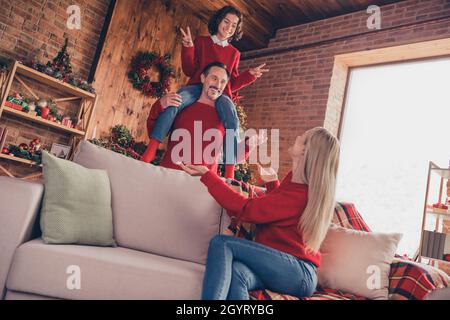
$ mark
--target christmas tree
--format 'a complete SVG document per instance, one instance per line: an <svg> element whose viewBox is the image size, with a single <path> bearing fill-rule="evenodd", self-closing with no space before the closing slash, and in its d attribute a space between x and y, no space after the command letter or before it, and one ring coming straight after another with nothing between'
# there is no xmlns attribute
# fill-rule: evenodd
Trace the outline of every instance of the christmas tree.
<svg viewBox="0 0 450 320"><path fill-rule="evenodd" d="M74 76L70 59L70 55L67 51L68 45L68 38L65 38L64 45L52 61L48 61L45 65L35 61L28 63L29 66L39 71L70 84L81 89L94 93L95 91L91 84L84 80L81 80Z"/></svg>
<svg viewBox="0 0 450 320"><path fill-rule="evenodd" d="M53 75L58 79L63 79L67 82L72 74L72 67L69 55L67 51L68 43L68 38L65 38L65 42L62 48L52 62L48 61L47 66L53 69Z"/></svg>

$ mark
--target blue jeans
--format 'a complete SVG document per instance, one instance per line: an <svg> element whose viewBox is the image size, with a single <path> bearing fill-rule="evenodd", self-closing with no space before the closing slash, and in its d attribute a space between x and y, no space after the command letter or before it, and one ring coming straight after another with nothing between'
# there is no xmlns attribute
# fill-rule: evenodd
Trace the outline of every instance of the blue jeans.
<svg viewBox="0 0 450 320"><path fill-rule="evenodd" d="M298 259L291 255L248 240L222 235L217 235L210 242L203 284L202 299L207 300L249 300L249 291L261 289L268 289L275 292L300 297L310 296L314 293L317 283L316 267L311 262Z"/></svg>
<svg viewBox="0 0 450 320"><path fill-rule="evenodd" d="M223 141L224 163L229 164L236 164L237 144L237 133L239 126L239 121L235 105L227 95L223 94L217 99L215 104L218 115L225 128L225 136ZM178 107L168 107L160 114L151 133L151 137L161 142L162 142L170 130L177 115L183 110L198 100L201 95L202 89L202 84L183 87L176 92L182 97L182 104Z"/></svg>

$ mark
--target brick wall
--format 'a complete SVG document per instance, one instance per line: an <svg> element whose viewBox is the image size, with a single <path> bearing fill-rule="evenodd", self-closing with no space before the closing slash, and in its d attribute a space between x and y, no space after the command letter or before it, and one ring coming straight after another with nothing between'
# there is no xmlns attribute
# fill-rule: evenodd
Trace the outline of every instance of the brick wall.
<svg viewBox="0 0 450 320"><path fill-rule="evenodd" d="M69 51L71 55L74 72L81 77L87 78L91 67L109 4L109 0L76 0L72 1L66 0L0 0L0 56L8 58L26 61L35 57L45 61L54 57L64 43L64 38L69 36ZM74 4L79 6L81 10L81 30L69 30L66 25L68 17L66 11L69 6Z"/></svg>
<svg viewBox="0 0 450 320"><path fill-rule="evenodd" d="M54 58L64 43L64 38L69 37L69 44L68 51L70 55L74 73L85 80L89 75L110 0L13 0L0 0L0 56L10 59L26 61L36 58L42 62L46 62ZM7 126L9 131L7 142L17 144L23 142L27 142L37 137L42 138L44 146L49 147L52 142L67 143L67 138L49 128L22 121L9 116L2 115L0 126ZM69 16L66 12L68 6L76 4L81 8L81 30L68 30L66 23ZM6 160L0 160L0 164L12 172L20 176L28 174L32 168ZM39 96L46 97L58 96L58 94L42 85L31 86ZM13 87L14 91L27 93L17 82ZM61 110L74 107L69 103L65 103L58 106Z"/></svg>
<svg viewBox="0 0 450 320"><path fill-rule="evenodd" d="M335 55L371 49L380 48L450 37L450 0L409 0L381 7L381 30L368 31L366 24L369 14L363 11L279 30L269 44L267 48L243 53L240 68L241 70L264 63L270 68L270 72L239 93L244 96L242 103L246 109L248 117L248 126L252 128L280 128L280 175L284 175L290 168L290 160L286 153L288 146L294 142L296 136L315 126L324 126L329 95L342 95L344 92L330 92L330 84ZM325 125L336 133L340 121L333 122Z"/></svg>

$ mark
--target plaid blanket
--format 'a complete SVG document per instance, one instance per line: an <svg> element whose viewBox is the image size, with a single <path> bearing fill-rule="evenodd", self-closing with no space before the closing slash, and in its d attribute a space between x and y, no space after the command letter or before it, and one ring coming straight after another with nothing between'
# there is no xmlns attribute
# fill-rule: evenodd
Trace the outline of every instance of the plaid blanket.
<svg viewBox="0 0 450 320"><path fill-rule="evenodd" d="M443 271L427 264L418 263L397 255L391 265L389 280L389 299L394 300L423 300L431 292L436 289L450 287L450 277ZM368 232L372 232L352 203L337 203L332 222L345 228ZM358 296L340 291L318 286L313 296L302 299L305 300L366 300L365 297ZM255 229L253 225L240 223L239 221L232 221L229 230L229 234L249 239L254 239ZM245 183L234 180L229 180L228 184L232 186L235 190L249 197L257 197L263 195L265 190ZM250 292L250 296L254 299L259 300L300 300L296 297L281 294L267 290L259 290Z"/></svg>

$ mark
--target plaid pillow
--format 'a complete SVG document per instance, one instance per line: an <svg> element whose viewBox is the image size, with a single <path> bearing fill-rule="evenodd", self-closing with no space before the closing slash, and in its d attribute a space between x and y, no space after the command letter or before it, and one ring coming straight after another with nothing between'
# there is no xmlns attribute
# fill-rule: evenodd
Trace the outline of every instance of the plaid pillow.
<svg viewBox="0 0 450 320"><path fill-rule="evenodd" d="M250 298L253 300L367 300L367 298L343 292L338 290L328 289L323 289L318 287L315 293L311 297L307 297L300 299L296 297L288 295L276 293L269 290L259 290L250 292Z"/></svg>
<svg viewBox="0 0 450 320"><path fill-rule="evenodd" d="M337 202L336 204L332 222L344 228L346 228L360 231L371 232L370 228L367 225L360 214L355 208L354 204L348 203L341 203Z"/></svg>
<svg viewBox="0 0 450 320"><path fill-rule="evenodd" d="M422 263L407 260L403 258L396 257L391 265L389 291L389 299L394 300L422 300L426 298L429 293L437 289L449 287L450 285L450 276L443 271L435 267Z"/></svg>

